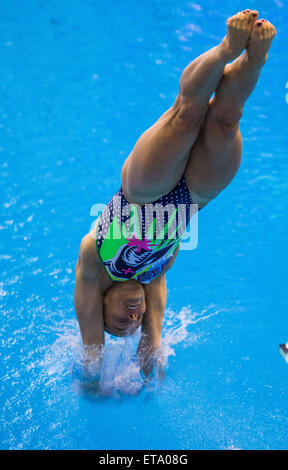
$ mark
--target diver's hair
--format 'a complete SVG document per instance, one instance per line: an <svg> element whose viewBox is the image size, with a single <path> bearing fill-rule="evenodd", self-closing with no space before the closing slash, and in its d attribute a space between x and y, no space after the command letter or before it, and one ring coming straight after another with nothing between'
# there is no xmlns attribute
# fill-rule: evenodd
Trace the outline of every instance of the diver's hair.
<svg viewBox="0 0 288 470"><path fill-rule="evenodd" d="M130 334L121 335L119 334L117 335L116 333L112 333L112 332L108 330L104 323L104 331L109 334L115 337L124 337L122 336L127 337L132 336L138 328L133 332Z"/></svg>
<svg viewBox="0 0 288 470"><path fill-rule="evenodd" d="M106 326L105 327L105 322L104 325L104 331L109 334L114 336L118 336L108 330Z"/></svg>

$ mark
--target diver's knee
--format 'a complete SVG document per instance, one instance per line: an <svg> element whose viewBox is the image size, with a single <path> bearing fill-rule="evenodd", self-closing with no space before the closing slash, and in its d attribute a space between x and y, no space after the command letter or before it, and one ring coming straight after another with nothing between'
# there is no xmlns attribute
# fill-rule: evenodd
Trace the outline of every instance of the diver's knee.
<svg viewBox="0 0 288 470"><path fill-rule="evenodd" d="M224 138L235 138L239 132L239 122L242 116L243 111L240 107L236 109L215 109L211 108L207 116L206 124L210 127L217 128L218 133L220 132Z"/></svg>
<svg viewBox="0 0 288 470"><path fill-rule="evenodd" d="M208 109L208 104L204 105L198 102L196 96L194 100L192 96L188 98L180 95L177 101L177 105L174 119L183 126L194 128L196 127L200 127L203 122Z"/></svg>

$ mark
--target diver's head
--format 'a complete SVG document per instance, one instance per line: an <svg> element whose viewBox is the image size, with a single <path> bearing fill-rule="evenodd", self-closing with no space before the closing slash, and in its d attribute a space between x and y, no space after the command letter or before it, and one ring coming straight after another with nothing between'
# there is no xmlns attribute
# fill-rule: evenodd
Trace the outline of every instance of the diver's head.
<svg viewBox="0 0 288 470"><path fill-rule="evenodd" d="M130 280L123 282L115 282L106 292L104 298L104 327L107 332L117 336L127 336L132 334L137 330L141 323L146 308L145 301L145 293L141 283L135 280Z"/></svg>

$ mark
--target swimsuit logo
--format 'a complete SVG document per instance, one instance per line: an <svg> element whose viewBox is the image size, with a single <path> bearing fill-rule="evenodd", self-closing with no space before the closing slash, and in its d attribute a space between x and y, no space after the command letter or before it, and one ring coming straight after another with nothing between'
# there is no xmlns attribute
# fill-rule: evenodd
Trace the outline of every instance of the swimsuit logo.
<svg viewBox="0 0 288 470"><path fill-rule="evenodd" d="M160 264L162 260L168 259L173 253L173 249L178 245L178 241L167 244L161 248L159 247L152 251L150 247L146 246L151 242L148 240L138 240L134 239L129 239L127 244L120 247L115 255L112 259L104 261L104 264L112 276L116 278L123 278L130 279L140 272L146 269L152 268L152 265L156 263ZM134 271L136 267L137 271Z"/></svg>
<svg viewBox="0 0 288 470"><path fill-rule="evenodd" d="M137 253L141 251L141 249L148 251L152 250L151 249L151 246L158 246L158 244L152 244L150 240L147 240L145 237L143 240L139 240L138 238L133 235L134 236L130 239L127 239L128 243L126 244L129 246L137 246L137 250L136 251Z"/></svg>

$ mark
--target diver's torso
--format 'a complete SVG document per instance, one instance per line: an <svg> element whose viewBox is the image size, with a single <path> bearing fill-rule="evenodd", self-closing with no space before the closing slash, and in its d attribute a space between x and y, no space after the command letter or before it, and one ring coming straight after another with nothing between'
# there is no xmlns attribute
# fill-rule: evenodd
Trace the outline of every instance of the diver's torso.
<svg viewBox="0 0 288 470"><path fill-rule="evenodd" d="M176 187L153 203L141 206L130 204L124 196L122 188L114 195L97 220L96 232L96 242L98 254L110 279L114 281L122 281L134 279L146 285L166 271L173 257L180 245L180 240L188 225L191 215L191 207L192 201L183 175Z"/></svg>

